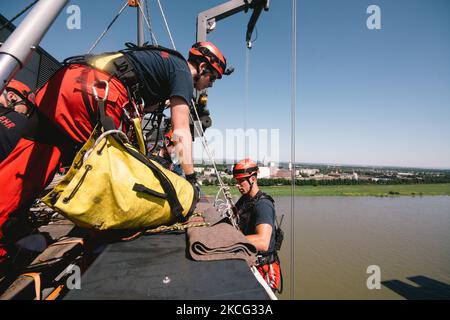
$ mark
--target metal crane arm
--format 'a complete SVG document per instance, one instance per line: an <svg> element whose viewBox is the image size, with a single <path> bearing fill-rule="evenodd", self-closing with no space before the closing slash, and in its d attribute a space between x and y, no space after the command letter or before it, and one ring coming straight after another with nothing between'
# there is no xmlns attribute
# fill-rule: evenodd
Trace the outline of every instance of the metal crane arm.
<svg viewBox="0 0 450 320"><path fill-rule="evenodd" d="M253 13L248 24L246 36L247 47L251 49L251 41L250 41L253 30L260 15L263 9L266 11L269 9L269 0L231 0L222 4L202 12L197 16L197 33L196 40L197 42L206 41L206 35L215 29L216 22L242 11L246 12L250 9L253 9Z"/></svg>

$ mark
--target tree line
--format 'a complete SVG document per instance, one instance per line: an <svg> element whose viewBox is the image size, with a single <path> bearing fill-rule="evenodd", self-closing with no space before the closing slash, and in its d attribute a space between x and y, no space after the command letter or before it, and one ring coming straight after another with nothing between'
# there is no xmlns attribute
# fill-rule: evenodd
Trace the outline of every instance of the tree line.
<svg viewBox="0 0 450 320"><path fill-rule="evenodd" d="M339 179L327 180L316 180L312 179L306 180L295 180L295 185L302 186L318 186L341 185L395 185L418 184L429 184L450 183L450 175L442 175L440 176L423 176L420 178L412 178L404 179L396 178L383 180L381 179L377 181L369 180ZM258 186L284 186L291 185L291 179L273 178L264 178L262 179L258 179ZM225 184L229 186L233 186L236 185L236 179L224 177L222 179ZM203 181L203 185L208 186L213 185L217 185L217 180L206 180Z"/></svg>

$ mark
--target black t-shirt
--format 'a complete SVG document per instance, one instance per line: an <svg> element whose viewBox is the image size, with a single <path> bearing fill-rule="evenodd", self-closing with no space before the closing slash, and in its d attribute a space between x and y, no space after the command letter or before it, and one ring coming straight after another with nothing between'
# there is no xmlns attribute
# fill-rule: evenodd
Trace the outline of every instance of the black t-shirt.
<svg viewBox="0 0 450 320"><path fill-rule="evenodd" d="M11 152L13 150L20 139L23 131L27 123L28 119L26 116L13 110L5 108L4 106L0 105L0 162L4 160Z"/></svg>
<svg viewBox="0 0 450 320"><path fill-rule="evenodd" d="M172 53L159 50L134 50L123 52L132 64L137 72L141 84L145 86L145 93L144 97L146 105L150 106L166 100L174 96L182 97L189 105L193 96L193 79L186 60Z"/></svg>
<svg viewBox="0 0 450 320"><path fill-rule="evenodd" d="M241 213L240 216L245 222L243 220L243 225L241 225L241 229L244 235L256 234L256 226L260 224L268 224L272 226L272 231L268 253L275 250L275 210L273 202L267 198L261 197L260 196L261 191L254 197L259 200L256 201L253 199L246 195L241 197L236 204L237 209L240 210L247 211L247 214L245 213Z"/></svg>

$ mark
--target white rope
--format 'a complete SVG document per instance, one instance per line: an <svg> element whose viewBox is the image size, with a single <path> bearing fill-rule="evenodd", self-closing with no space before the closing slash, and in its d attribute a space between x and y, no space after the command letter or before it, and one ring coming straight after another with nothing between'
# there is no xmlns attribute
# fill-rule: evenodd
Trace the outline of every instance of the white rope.
<svg viewBox="0 0 450 320"><path fill-rule="evenodd" d="M145 8L146 16L149 22L149 26L152 27L151 23L151 19L149 11L149 7L150 5L148 1L149 0L145 0L145 3L142 5L145 5ZM152 28L150 28L151 40L153 45L155 45L154 38L155 38L153 32L152 33Z"/></svg>
<svg viewBox="0 0 450 320"><path fill-rule="evenodd" d="M160 0L157 0L162 16L165 23L166 29L167 31L172 44L173 49L176 50L176 49L172 35L166 19L162 6L160 2Z"/></svg>
<svg viewBox="0 0 450 320"><path fill-rule="evenodd" d="M145 15L142 6L141 1L138 1L138 7L141 13L144 18L144 20L146 23L148 29L150 33L152 39L152 43L156 45L158 45L158 43L154 34L152 30L151 25L149 21L150 17L147 18L146 13Z"/></svg>
<svg viewBox="0 0 450 320"><path fill-rule="evenodd" d="M194 127L201 139L202 144L208 156L208 157L212 164L218 180L220 187L215 201L215 205L218 206L218 197L221 191L224 193L225 203L227 207L222 214L227 214L227 215L234 226L239 229L236 219L233 217L234 213L232 209L234 206L231 199L231 195L229 192L229 187L224 184L216 166L215 160L210 151L208 144L204 135L204 131L201 125L197 126L191 114L190 113L190 117L194 125ZM200 118L196 109L193 99L192 102L197 119L201 119Z"/></svg>
<svg viewBox="0 0 450 320"><path fill-rule="evenodd" d="M125 9L128 5L128 3L127 1L119 11L115 17L107 27L101 34L94 43L88 51L87 53L89 54L98 44L102 38L103 38L120 15Z"/></svg>
<svg viewBox="0 0 450 320"><path fill-rule="evenodd" d="M254 275L257 280L265 290L266 292L269 296L271 300L278 300L278 299L268 284L264 279L256 268L257 267L252 266L250 269Z"/></svg>
<svg viewBox="0 0 450 320"><path fill-rule="evenodd" d="M291 248L290 252L291 266L291 278L290 299L295 299L295 250L295 213L294 215L295 207L295 139L296 117L296 67L296 51L297 46L296 35L297 25L296 0L292 0L292 71L291 86L292 84L291 97L291 161L292 165L291 172L291 215L290 219L291 227Z"/></svg>

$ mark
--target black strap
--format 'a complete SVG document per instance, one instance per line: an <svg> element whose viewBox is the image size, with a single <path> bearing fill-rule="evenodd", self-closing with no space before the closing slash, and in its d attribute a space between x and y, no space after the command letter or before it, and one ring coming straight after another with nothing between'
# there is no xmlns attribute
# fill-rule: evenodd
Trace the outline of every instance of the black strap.
<svg viewBox="0 0 450 320"><path fill-rule="evenodd" d="M266 251L268 252L258 252L257 258L258 260L258 265L260 266L274 263L274 262L278 261L278 256L276 251L270 251L272 252Z"/></svg>
<svg viewBox="0 0 450 320"><path fill-rule="evenodd" d="M100 118L100 122L103 127L106 131L111 130L116 130L116 127L114 122L112 118L108 116L106 116L105 112L106 104L105 106L105 101L101 100L99 100L98 103L98 107Z"/></svg>
<svg viewBox="0 0 450 320"><path fill-rule="evenodd" d="M116 138L116 139L131 155L151 169L156 178L159 180L164 191L167 196L167 200L171 209L171 213L174 215L175 219L179 222L183 222L187 221L187 217L183 216L183 208L181 204L178 199L176 191L173 185L166 175L153 163L149 160L143 155L128 146L121 140Z"/></svg>
<svg viewBox="0 0 450 320"><path fill-rule="evenodd" d="M15 110L12 109L3 107L2 105L0 108L0 116L3 116Z"/></svg>
<svg viewBox="0 0 450 320"><path fill-rule="evenodd" d="M137 192L144 193L163 199L167 199L167 194L165 193L160 193L156 191L150 189L141 184L139 184L135 183L132 190Z"/></svg>
<svg viewBox="0 0 450 320"><path fill-rule="evenodd" d="M275 203L274 199L269 195L261 191L259 191L255 197L255 200L258 201L261 199L266 199L270 200L273 204Z"/></svg>
<svg viewBox="0 0 450 320"><path fill-rule="evenodd" d="M26 125L21 134L23 138L45 144L50 145L57 146L61 147L62 146L71 144L76 145L76 144L65 131L60 129L59 127L49 120L46 116L41 113L39 109L35 109L33 113L28 117L27 125Z"/></svg>
<svg viewBox="0 0 450 320"><path fill-rule="evenodd" d="M234 169L233 172L234 175L239 174L247 173L251 173L257 171L258 169L258 167L254 166L256 167L251 167L244 169Z"/></svg>
<svg viewBox="0 0 450 320"><path fill-rule="evenodd" d="M130 42L124 43L127 48L119 51L123 53L131 51L139 51L150 50L163 51L174 55L184 60L186 60L183 55L179 52L175 50L165 47L157 45L149 45L147 44L143 46L137 46L137 45Z"/></svg>
<svg viewBox="0 0 450 320"><path fill-rule="evenodd" d="M98 122L97 116L91 104L90 103L87 91L87 76L86 74L86 78L82 80L81 81L82 96L83 102L88 113L92 127L94 128L96 123Z"/></svg>

